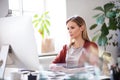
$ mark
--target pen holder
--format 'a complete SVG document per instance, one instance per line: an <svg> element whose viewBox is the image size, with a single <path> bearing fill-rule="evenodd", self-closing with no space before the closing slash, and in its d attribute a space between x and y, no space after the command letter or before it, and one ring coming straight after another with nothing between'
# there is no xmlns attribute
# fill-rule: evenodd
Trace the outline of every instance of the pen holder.
<svg viewBox="0 0 120 80"><path fill-rule="evenodd" d="M28 80L37 80L37 75L33 75L32 74L28 75Z"/></svg>

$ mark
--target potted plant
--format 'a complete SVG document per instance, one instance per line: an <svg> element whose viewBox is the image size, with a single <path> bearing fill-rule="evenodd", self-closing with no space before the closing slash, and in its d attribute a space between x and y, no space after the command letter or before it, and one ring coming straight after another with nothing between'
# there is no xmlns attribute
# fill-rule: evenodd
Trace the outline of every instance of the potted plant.
<svg viewBox="0 0 120 80"><path fill-rule="evenodd" d="M47 34L48 37L50 34L50 29L49 31L50 23L50 19L49 21L50 18L48 14L50 12L46 11L48 12L45 12L41 15L40 16L37 14L34 15L34 19L32 23L34 24L34 26L38 31L41 35L43 40Z"/></svg>
<svg viewBox="0 0 120 80"><path fill-rule="evenodd" d="M105 3L103 6L98 6L95 8L93 9L101 12L92 17L96 19L96 23L91 26L90 25L90 30L93 30L97 28L97 31L95 32L95 36L93 36L92 41L97 41L97 42L99 46L103 46L104 48L104 50L103 55L104 53L108 54L112 54L106 51L106 47L109 45L118 46L118 41L117 41L113 39L116 35L117 38L118 36L117 30L118 32L120 29L120 6L118 4L119 2L112 1L112 2ZM103 73L107 70L104 70L104 66L106 65L103 64L102 67ZM104 62L104 61L103 57L99 57L101 58L100 59L102 58L103 61ZM112 32L114 33L110 34L112 30ZM107 75L109 74L104 74Z"/></svg>
<svg viewBox="0 0 120 80"><path fill-rule="evenodd" d="M51 26L50 21L49 13L50 12L46 11L39 16L39 14L35 14L34 17L33 22L32 22L35 28L35 30L36 28L38 32L39 32L42 37L42 42L41 45L42 43L41 48L41 53L45 53L49 52L54 51L54 46L53 39L49 38L50 34L50 24Z"/></svg>
<svg viewBox="0 0 120 80"><path fill-rule="evenodd" d="M92 39L93 41L97 41L98 45L100 46L104 46L104 50L106 50L106 46L109 45L118 46L118 41L114 41L116 40L110 42L111 38L112 40L114 36L118 36L118 33L114 32L113 34L110 34L111 31L115 31L120 30L120 6L117 6L116 2L112 1L114 2L109 2L103 5L104 6L99 6L93 9L101 12L92 17L96 19L96 23L91 26L90 29L91 30L95 29L95 28L99 27L99 31L98 29L95 33L96 34Z"/></svg>

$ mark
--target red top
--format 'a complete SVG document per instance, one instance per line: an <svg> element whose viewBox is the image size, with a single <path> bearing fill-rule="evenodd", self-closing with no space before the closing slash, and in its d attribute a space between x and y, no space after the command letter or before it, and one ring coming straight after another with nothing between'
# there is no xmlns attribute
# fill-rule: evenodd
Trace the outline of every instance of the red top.
<svg viewBox="0 0 120 80"><path fill-rule="evenodd" d="M67 45L64 45L63 48L53 61L52 63L66 63L65 58L66 60L67 47ZM85 41L84 46L82 46L86 49L87 49L91 46L92 46L96 49L98 50L98 45L97 47L96 43L88 41Z"/></svg>

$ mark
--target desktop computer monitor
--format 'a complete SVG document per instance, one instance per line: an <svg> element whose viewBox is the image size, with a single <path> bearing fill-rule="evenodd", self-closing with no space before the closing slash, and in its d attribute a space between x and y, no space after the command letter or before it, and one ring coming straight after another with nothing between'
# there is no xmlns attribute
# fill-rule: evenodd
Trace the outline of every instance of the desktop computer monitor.
<svg viewBox="0 0 120 80"><path fill-rule="evenodd" d="M3 45L7 44L11 46L12 50L12 53L8 55L10 55L10 57L11 61L12 59L12 63L7 66L11 66L10 65L13 67L22 68L32 70L39 70L40 68L40 66L38 58L37 45L34 34L34 29L32 25L32 18L28 16L17 16L15 17L8 17L0 18L0 48ZM1 53L0 53L1 55L5 55ZM12 66L13 65L15 66Z"/></svg>

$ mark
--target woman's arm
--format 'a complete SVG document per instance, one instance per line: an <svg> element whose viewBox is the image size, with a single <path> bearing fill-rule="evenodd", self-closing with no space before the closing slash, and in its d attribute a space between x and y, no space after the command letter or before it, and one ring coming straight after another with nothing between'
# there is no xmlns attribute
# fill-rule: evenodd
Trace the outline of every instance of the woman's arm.
<svg viewBox="0 0 120 80"><path fill-rule="evenodd" d="M60 72L68 73L69 74L73 74L81 72L92 71L94 71L94 66L81 67L75 68L66 68L61 65L60 67L60 65L58 66L57 64L53 64L54 66L55 67L51 69L51 71Z"/></svg>
<svg viewBox="0 0 120 80"><path fill-rule="evenodd" d="M62 50L60 52L52 62L53 63L49 65L49 69L55 71L56 70L57 72L57 68L58 69L56 64L61 63L65 63L66 54L67 50L67 45L64 45Z"/></svg>
<svg viewBox="0 0 120 80"><path fill-rule="evenodd" d="M62 50L60 52L52 62L53 63L65 63L66 54L67 50L67 45L64 45Z"/></svg>

